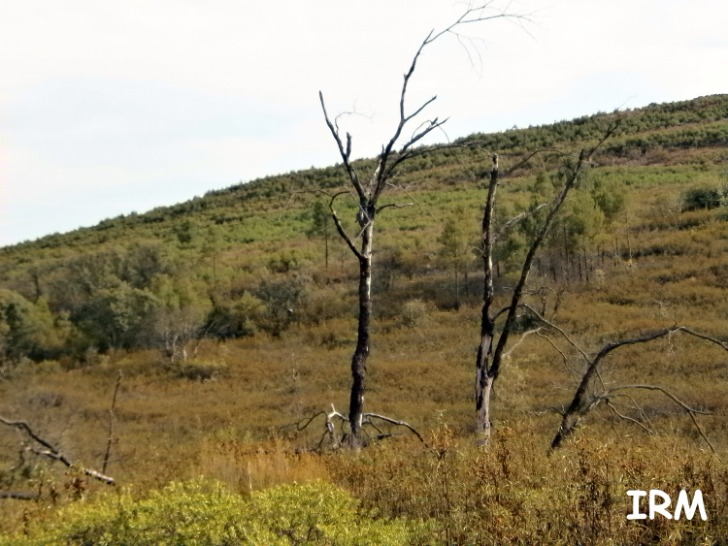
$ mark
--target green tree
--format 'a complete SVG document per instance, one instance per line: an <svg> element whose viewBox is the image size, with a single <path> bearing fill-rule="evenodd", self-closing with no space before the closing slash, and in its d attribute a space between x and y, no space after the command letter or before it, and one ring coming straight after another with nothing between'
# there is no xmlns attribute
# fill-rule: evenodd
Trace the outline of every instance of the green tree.
<svg viewBox="0 0 728 546"><path fill-rule="evenodd" d="M331 214L327 206L322 201L315 201L311 210L311 224L306 232L308 237L321 237L324 241L325 268L328 269L329 261L329 240L332 224Z"/></svg>
<svg viewBox="0 0 728 546"><path fill-rule="evenodd" d="M306 283L301 277L297 277L277 280L264 280L253 292L254 296L264 303L265 309L258 317L258 323L259 327L273 336L278 338L297 318L306 300Z"/></svg>
<svg viewBox="0 0 728 546"><path fill-rule="evenodd" d="M688 190L683 196L683 211L688 211L704 209L713 209L721 206L722 202L722 197L721 192L718 188L708 187L699 187Z"/></svg>
<svg viewBox="0 0 728 546"><path fill-rule="evenodd" d="M440 246L439 255L444 264L454 272L455 302L456 308L461 306L460 293L460 277L464 276L465 295L468 296L468 266L471 260L472 256L469 234L464 221L464 212L461 208L455 215L448 218L438 239Z"/></svg>
<svg viewBox="0 0 728 546"><path fill-rule="evenodd" d="M34 360L56 357L62 350L71 333L70 325L64 317L54 318L46 301L42 297L34 304L16 292L6 289L0 289L0 359L14 361L24 357L30 358Z"/></svg>
<svg viewBox="0 0 728 546"><path fill-rule="evenodd" d="M74 320L87 335L90 341L103 351L112 348L131 348L139 345L143 330L148 321L151 314L158 306L158 301L150 291L135 288L124 282L120 282L115 286L101 289L75 314Z"/></svg>
<svg viewBox="0 0 728 546"><path fill-rule="evenodd" d="M266 304L257 297L246 290L238 299L231 302L224 300L213 302L213 306L207 316L204 330L207 335L220 339L232 339L252 335L257 329L259 320L267 311Z"/></svg>

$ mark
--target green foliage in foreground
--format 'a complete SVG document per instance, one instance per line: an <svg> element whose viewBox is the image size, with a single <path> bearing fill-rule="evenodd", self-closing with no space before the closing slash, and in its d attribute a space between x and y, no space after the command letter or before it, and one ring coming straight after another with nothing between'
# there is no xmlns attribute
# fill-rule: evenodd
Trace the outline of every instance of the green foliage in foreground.
<svg viewBox="0 0 728 546"><path fill-rule="evenodd" d="M171 545L304 544L338 545L361 544L409 544L424 543L432 530L427 524L400 519L393 520L375 519L373 514L363 514L358 511L358 502L346 492L329 483L317 482L300 485L284 485L254 493L249 500L228 491L218 482L198 480L189 482L172 483L162 490L154 491L145 498L136 501L126 493L117 495L109 494L93 502L73 504L55 514L53 519L21 538L0 539L0 545L17 544L19 539L23 544L53 545L58 544L90 545L139 544Z"/></svg>

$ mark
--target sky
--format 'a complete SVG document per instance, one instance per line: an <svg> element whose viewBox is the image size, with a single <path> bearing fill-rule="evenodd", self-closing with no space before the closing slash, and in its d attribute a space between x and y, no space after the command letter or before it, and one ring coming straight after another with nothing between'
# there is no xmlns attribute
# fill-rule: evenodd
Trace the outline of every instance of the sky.
<svg viewBox="0 0 728 546"><path fill-rule="evenodd" d="M229 0L0 0L0 247L97 223L104 219L182 202L207 192L265 176L339 163L338 150L323 120L318 93L323 92L328 110L353 137L353 156L372 157L391 136L397 121L402 77L427 32L449 26L469 5L449 0L280 0L270 3ZM421 119L449 118L442 131L433 134L428 143L445 142L476 132L493 132L548 123L592 114L728 92L728 4L722 0L493 0L483 14L494 18L462 28L462 36L446 34L423 50L406 96L409 112L436 94ZM519 17L499 18L504 11Z"/></svg>

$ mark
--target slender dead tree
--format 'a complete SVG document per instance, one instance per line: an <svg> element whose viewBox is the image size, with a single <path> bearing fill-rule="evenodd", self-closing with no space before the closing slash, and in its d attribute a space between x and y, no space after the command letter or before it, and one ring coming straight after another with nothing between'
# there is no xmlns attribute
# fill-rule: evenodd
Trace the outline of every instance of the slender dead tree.
<svg viewBox="0 0 728 546"><path fill-rule="evenodd" d="M414 147L434 131L441 128L448 119L422 119L424 112L438 97L434 96L410 110L407 105L408 88L422 54L426 48L445 36L452 35L461 40L459 31L463 26L495 19L513 16L500 12L494 14L484 11L491 7L489 2L477 7L470 7L454 22L440 31L432 30L419 45L404 76L399 97L399 118L391 137L383 146L370 173L364 174L352 163L352 137L350 133L342 134L336 118L332 121L326 109L323 93L319 91L319 98L326 123L335 141L358 206L357 220L359 235L353 237L345 230L334 208L335 200L343 195L352 195L351 191L340 192L332 195L329 205L337 232L357 259L359 266L358 298L359 302L357 341L351 364L352 380L348 420L350 428L349 444L353 447L362 446L362 425L366 384L367 364L370 348L370 327L372 308L371 292L373 235L376 218L385 208L395 205L379 205L380 198L401 165L425 151Z"/></svg>
<svg viewBox="0 0 728 546"><path fill-rule="evenodd" d="M481 443L487 443L490 438L492 425L490 405L493 387L501 371L505 349L516 322L518 310L525 292L527 282L535 256L566 199L569 192L575 185L583 171L590 166L593 156L607 139L616 131L618 123L607 130L600 141L591 150L582 150L576 163L567 169L565 180L559 192L550 204L545 219L539 228L528 250L522 266L519 279L513 290L509 305L501 309L495 310L494 283L494 247L498 233L495 226L495 214L496 194L499 183L499 171L498 156L493 154L482 224L482 252L484 276L483 301L481 315L480 339L476 360L475 391L476 429ZM499 336L496 332L496 322L502 315L506 315ZM515 223L524 219L524 214L506 223L509 227Z"/></svg>

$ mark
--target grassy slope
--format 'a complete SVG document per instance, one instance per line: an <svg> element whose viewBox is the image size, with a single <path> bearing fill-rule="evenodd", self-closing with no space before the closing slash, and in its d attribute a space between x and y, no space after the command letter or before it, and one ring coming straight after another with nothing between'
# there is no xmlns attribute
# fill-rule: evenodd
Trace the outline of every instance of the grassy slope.
<svg viewBox="0 0 728 546"><path fill-rule="evenodd" d="M99 355L96 365L68 370L53 362L31 368L0 384L1 413L28 419L74 458L98 467L105 446L110 398L118 369L124 372L110 474L140 490L177 478L206 474L244 490L281 482L319 478L340 482L369 504L389 514L436 517L444 522L442 539L496 543L521 538L572 536L597 542L616 536L627 542L664 538L675 529L658 522L641 528L629 527L623 516L631 510L626 488L703 488L714 518L707 524L679 527L700 536L718 536L728 503L728 358L719 350L679 337L625 350L608 360L602 378L610 384L652 383L667 386L689 404L713 413L698 419L719 453L710 456L688 417L666 398L653 393L633 393L656 435L652 437L606 410L590 417L576 440L554 459L544 454L560 418L555 410L570 402L577 364L568 365L542 338L528 337L507 363L494 402L498 439L490 452L474 451L466 440L472 421L472 371L478 327L477 291L459 311L447 310L452 291L450 274L435 267L436 240L444 219L457 210L471 219L476 237L482 193L475 178L493 149L501 151L507 165L527 149L547 145L574 150L594 138L609 115L541 128L468 138L464 149L428 154L400 176L405 191L394 197L417 203L382 217L378 239L381 248L400 246L405 260L417 255L430 260L432 267L415 268L413 277L400 276L389 291L378 293L367 408L415 423L441 451L440 460L405 438L361 457L289 455L285 446L319 441L319 428L290 441L280 427L333 404L342 411L347 406L348 364L354 339L352 261L337 245L331 272L321 272L321 243L301 236L313 194L292 194L293 190L337 185L338 169L289 174L210 194L202 199L141 215L109 220L96 227L1 250L1 285L28 292L28 270L52 266L78 252L126 246L141 241L159 241L179 258L193 262L201 255L215 255L219 275L263 275L271 256L293 251L321 298L340 298L348 313L317 324L299 324L276 340L260 335L226 343L204 342L201 359L226 365L226 372L214 381L198 382L171 377L154 351ZM723 338L728 314L728 227L723 210L680 213L680 196L689 186L716 185L725 179L727 96L672 108L672 125L649 109L628 113L626 130L599 159L601 178L622 182L629 190L628 206L594 246L609 250L593 260L590 282L569 282L556 312L556 291L563 283L535 275L530 284L554 289L545 300L549 318L566 329L588 351L635 331L681 323ZM527 204L536 172L551 170L553 165L535 165L505 182L503 196L508 202ZM66 478L33 458L26 466L32 482L61 490ZM5 470L16 464L18 435L0 429L0 452ZM402 305L417 297L428 302L428 312L409 327L401 318ZM184 220L193 222L197 235L190 244L180 245L174 230ZM507 271L498 282L504 298L511 279ZM625 399L622 411L637 415L632 399ZM475 292L478 282L476 262L470 277ZM8 514L21 508L7 503Z"/></svg>

